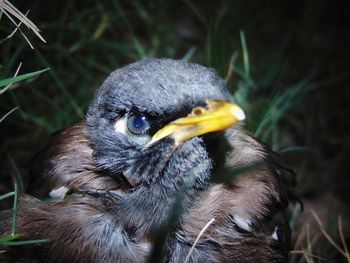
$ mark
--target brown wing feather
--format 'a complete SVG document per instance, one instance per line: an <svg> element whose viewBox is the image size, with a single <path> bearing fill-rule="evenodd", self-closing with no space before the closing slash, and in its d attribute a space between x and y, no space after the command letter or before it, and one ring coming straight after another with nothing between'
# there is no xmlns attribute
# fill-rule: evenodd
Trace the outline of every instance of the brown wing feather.
<svg viewBox="0 0 350 263"><path fill-rule="evenodd" d="M192 257L193 262L281 262L287 261L289 230L285 215L287 204L295 199L291 189L294 183L294 174L278 162L278 158L263 145L240 128L230 130L229 139L234 149L226 163L232 167L258 162L263 162L257 168L245 172L227 184L213 184L195 200L192 207L182 216L180 224L166 245L167 254L166 261L173 262L180 262L184 260L198 235L207 222L215 217L215 222L206 230L197 245ZM32 247L29 251L39 257L56 262L140 262L146 261L150 248L148 242L141 238L136 240L132 233L126 232L117 220L116 216L96 198L90 196L70 195L62 202L47 204L24 196L18 218L18 231L24 234L23 239L46 238L50 240L49 244ZM33 183L32 193L40 197L47 195L50 189L63 185L73 189L112 189L120 187L112 178L96 170L93 166L90 147L86 138L85 123L82 122L69 127L56 137L51 145L37 157L32 173L39 176L39 180ZM9 222L0 224L0 230L9 229Z"/></svg>
<svg viewBox="0 0 350 263"><path fill-rule="evenodd" d="M37 197L47 197L51 190L64 186L68 188L68 190L105 189L105 190L118 188L120 185L118 182L97 169L94 165L92 159L92 151L87 138L86 121L81 121L66 128L61 131L56 133L49 144L34 158L30 171L30 175L32 182L27 192Z"/></svg>
<svg viewBox="0 0 350 263"><path fill-rule="evenodd" d="M202 229L214 217L214 222L203 235L198 244L197 255L202 247L202 251L216 251L215 259L219 262L286 262L288 258L290 231L286 215L286 210L290 202L298 201L293 191L295 184L294 173L283 164L279 162L278 156L261 143L240 128L236 128L230 131L230 142L234 149L227 161L228 165L234 168L238 166L259 163L256 169L249 170L234 178L233 183L212 185L194 204L190 210L185 216L175 237L182 246L182 251L188 251ZM174 250L174 245L179 250L178 246L175 241L168 250Z"/></svg>

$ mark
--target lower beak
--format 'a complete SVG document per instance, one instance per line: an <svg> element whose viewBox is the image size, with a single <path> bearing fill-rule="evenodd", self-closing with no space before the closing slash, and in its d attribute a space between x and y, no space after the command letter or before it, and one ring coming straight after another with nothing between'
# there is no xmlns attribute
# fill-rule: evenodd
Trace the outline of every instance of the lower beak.
<svg viewBox="0 0 350 263"><path fill-rule="evenodd" d="M206 100L206 107L200 107L198 106L192 109L191 113L186 117L180 118L168 124L161 129L154 135L149 143L149 145L165 137L170 137L175 141L175 145L179 145L184 142L194 137L206 134L211 132L222 131L245 119L245 115L242 109L237 105L220 100Z"/></svg>

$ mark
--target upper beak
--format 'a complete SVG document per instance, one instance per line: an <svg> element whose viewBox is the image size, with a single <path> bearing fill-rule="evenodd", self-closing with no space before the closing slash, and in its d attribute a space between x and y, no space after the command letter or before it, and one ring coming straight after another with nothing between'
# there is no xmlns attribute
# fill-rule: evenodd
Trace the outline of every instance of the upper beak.
<svg viewBox="0 0 350 263"><path fill-rule="evenodd" d="M171 122L158 131L152 138L149 145L160 140L161 139L168 136L175 140L175 145L178 145L194 137L209 133L211 132L222 131L232 126L238 122L245 119L245 115L242 109L237 105L220 100L206 100L206 107L200 107L198 106L192 109L191 113L186 117L179 118Z"/></svg>

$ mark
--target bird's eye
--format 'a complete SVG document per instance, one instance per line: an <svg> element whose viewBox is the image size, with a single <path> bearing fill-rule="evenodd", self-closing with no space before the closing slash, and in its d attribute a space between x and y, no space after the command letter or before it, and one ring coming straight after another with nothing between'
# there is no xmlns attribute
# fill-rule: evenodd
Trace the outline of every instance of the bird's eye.
<svg viewBox="0 0 350 263"><path fill-rule="evenodd" d="M130 133L134 135L144 135L148 132L150 128L150 124L146 117L142 115L139 115L131 114L127 116L127 128Z"/></svg>

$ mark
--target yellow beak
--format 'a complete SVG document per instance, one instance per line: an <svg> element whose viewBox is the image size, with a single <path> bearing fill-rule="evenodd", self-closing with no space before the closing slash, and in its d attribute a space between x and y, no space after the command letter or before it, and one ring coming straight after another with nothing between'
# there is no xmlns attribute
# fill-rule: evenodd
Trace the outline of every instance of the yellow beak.
<svg viewBox="0 0 350 263"><path fill-rule="evenodd" d="M222 131L232 126L238 122L245 119L245 115L243 111L239 106L220 100L206 100L206 107L195 107L187 117L183 117L171 122L158 131L152 138L149 145L163 138L168 136L174 139L175 145L179 145L184 142L194 137L217 131Z"/></svg>

